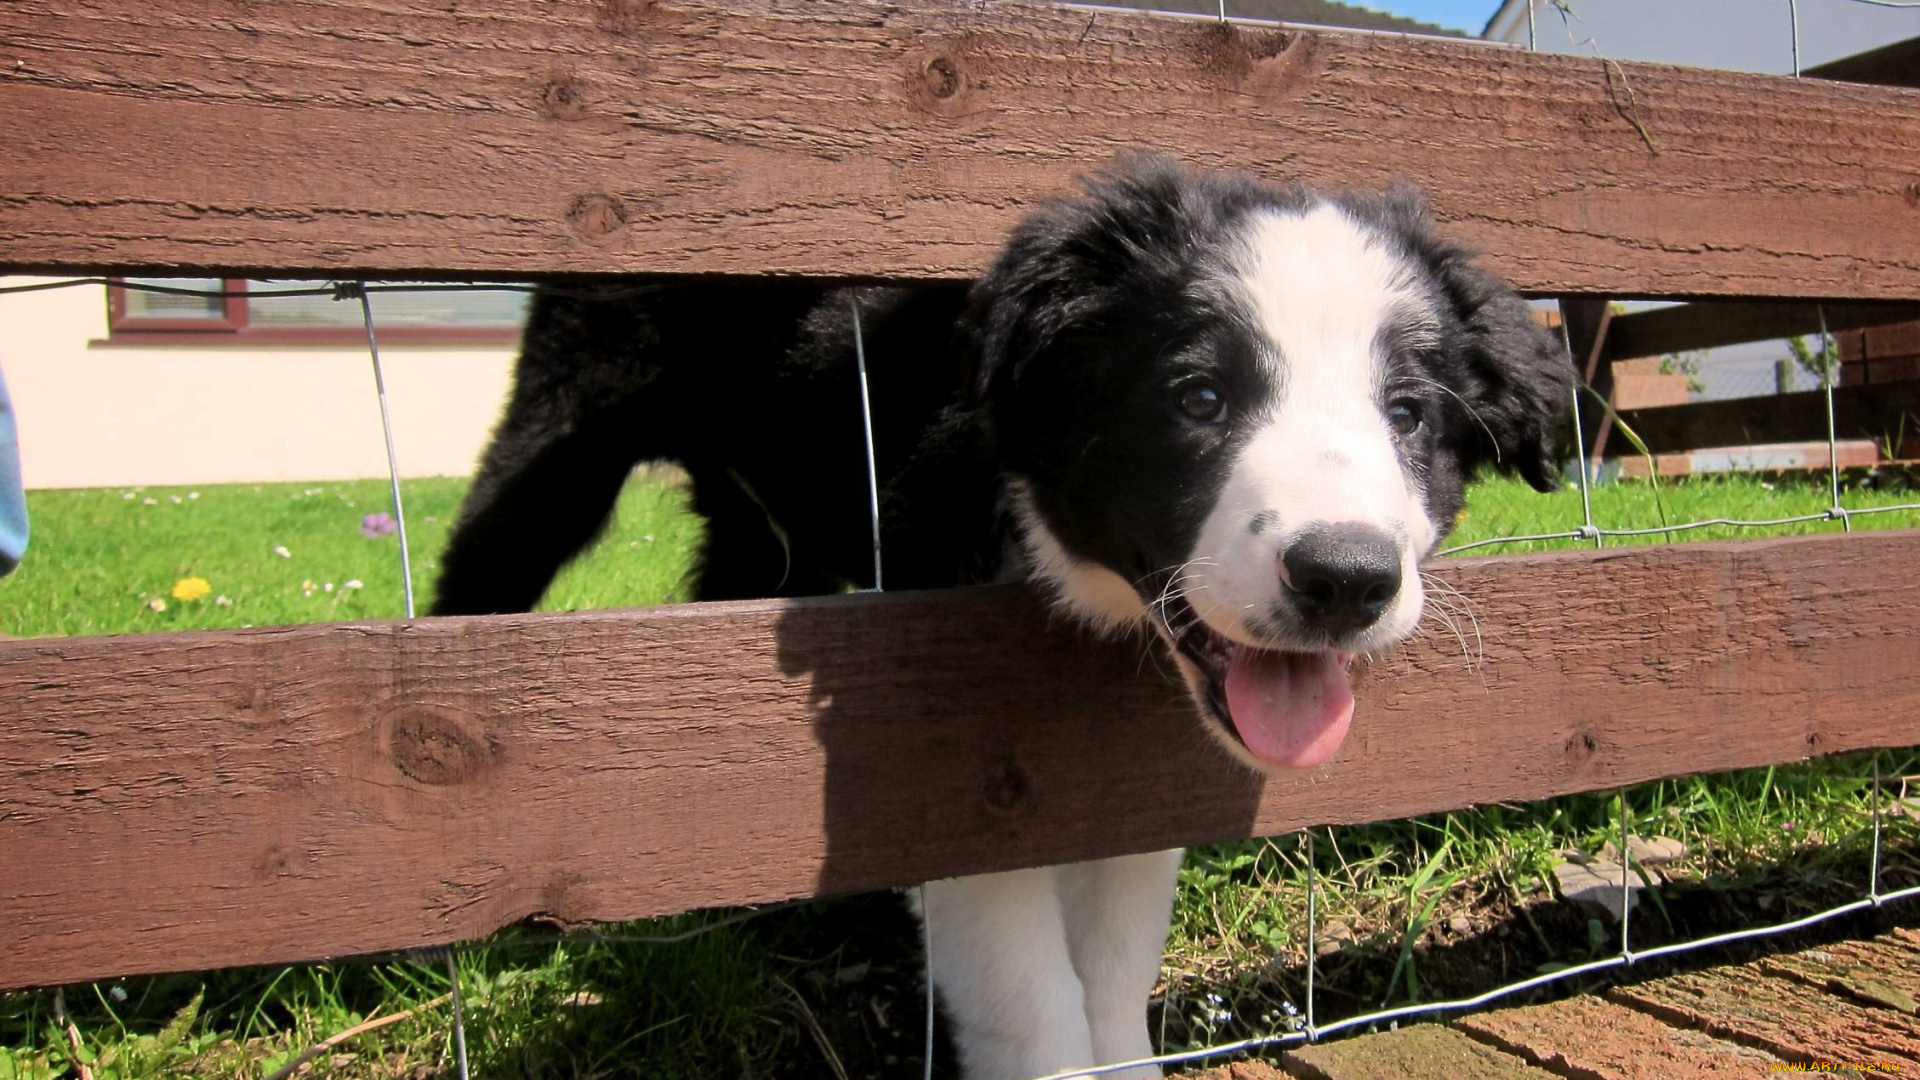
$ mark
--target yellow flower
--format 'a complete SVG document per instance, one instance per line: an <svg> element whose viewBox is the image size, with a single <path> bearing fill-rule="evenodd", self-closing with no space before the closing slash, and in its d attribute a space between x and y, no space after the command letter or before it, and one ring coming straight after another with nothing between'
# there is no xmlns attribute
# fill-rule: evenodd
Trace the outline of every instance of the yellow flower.
<svg viewBox="0 0 1920 1080"><path fill-rule="evenodd" d="M184 603L194 602L210 594L212 590L208 581L202 577L195 576L178 579L169 593L173 598Z"/></svg>
<svg viewBox="0 0 1920 1080"><path fill-rule="evenodd" d="M156 597L149 600L146 605L149 610L156 612L164 612L167 606L164 600Z"/></svg>

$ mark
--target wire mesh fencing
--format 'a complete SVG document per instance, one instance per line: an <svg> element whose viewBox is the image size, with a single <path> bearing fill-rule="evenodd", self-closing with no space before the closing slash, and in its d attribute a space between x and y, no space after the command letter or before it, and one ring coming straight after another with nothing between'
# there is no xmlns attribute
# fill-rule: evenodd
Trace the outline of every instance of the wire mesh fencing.
<svg viewBox="0 0 1920 1080"><path fill-rule="evenodd" d="M1052 1074L1047 1080L1100 1075L1142 1066L1176 1066L1286 1048L1408 1020L1468 1011L1674 956L1803 931L1840 918L1920 896L1920 886L1882 887L1888 800L1881 773L1882 755L1874 753L1865 786L1869 812L1869 866L1853 897L1770 923L1636 947L1633 914L1640 892L1655 887L1655 877L1634 853L1629 792L1615 791L1617 880L1612 908L1617 911L1617 947L1609 953L1539 971L1463 996L1330 1013L1320 972L1325 920L1315 829L1302 834L1298 863L1305 876L1304 989L1302 999L1261 1017L1257 1034L1211 1040L1229 1010L1220 999L1179 1002L1171 978L1160 1006L1159 1053L1142 1059ZM1809 512L1758 518L1712 516L1642 527L1610 524L1595 509L1592 493L1598 478L1584 444L1576 446L1575 467L1582 512L1563 529L1495 536L1454 545L1438 553L1447 556L1569 541L1603 548L1609 541L1652 538L1676 541L1705 530L1759 532L1792 526L1823 525L1851 532L1857 519L1920 512L1920 500L1849 506L1845 497L1833 411L1834 364L1809 364L1798 356L1796 365L1782 360L1767 371L1723 374L1717 397L1819 389L1825 396L1828 460L1825 505ZM334 282L285 286L263 281L242 289L189 287L101 278L78 278L1 288L3 294L90 285L188 300L310 304L329 302L357 305L381 413L392 512L397 528L404 612L414 616L413 566L380 350L380 328L372 298L384 294L528 294L538 288L530 285ZM472 953L547 948L576 942L662 946L679 944L798 905L794 902L743 910L671 933L573 931L519 934L417 953L413 959L445 970L448 1012L447 1064L464 1080L470 1071L460 956ZM871 407L861 346L859 396L864 426L874 549L873 590L882 588L884 560L878 524L878 494L873 459ZM934 971L923 971L921 983L926 995L921 1072L932 1076L935 1044ZM1202 1037L1168 1045L1167 1018L1189 1005L1198 1010ZM672 285L644 284L621 290L599 288L572 294L596 300L614 300L672 289ZM1794 73L1799 75L1801 44L1798 6L1786 0ZM1571 403L1578 432L1586 413L1609 407L1576 388ZM1573 34L1577 12L1562 0L1543 0ZM328 1039L273 1074L287 1076L333 1041ZM1860 4L1891 8L1920 7L1920 0L1850 0ZM1529 46L1537 40L1533 14L1543 1L1531 0L1527 13ZM1263 21L1236 17L1218 0L1214 13L1222 22ZM1833 356L1832 340L1822 328L1820 356ZM923 946L940 929L923 920ZM832 1049L815 1023L815 1037L830 1057ZM856 301L853 312L857 348L861 314ZM1334 830L1327 829L1327 843L1337 844Z"/></svg>
<svg viewBox="0 0 1920 1080"><path fill-rule="evenodd" d="M1871 864L1856 897L1773 923L1636 947L1632 911L1641 891L1654 885L1648 870L1633 857L1628 792L1617 791L1617 949L1610 954L1534 973L1470 995L1330 1015L1319 976L1322 936L1321 874L1315 861L1313 831L1303 834L1306 906L1304 996L1297 1009L1290 1000L1263 1020L1264 1033L1171 1048L1166 1044L1165 1018L1183 1007L1177 1000L1161 1001L1161 1049L1154 1057L1056 1074L1048 1080L1098 1075L1141 1065L1173 1066L1306 1044L1347 1032L1480 1008L1560 985L1676 955L1805 930L1825 922L1920 895L1920 885L1883 889L1881 867L1887 801L1876 753L1869 782ZM1701 518L1648 527L1610 526L1594 506L1595 473L1583 443L1575 448L1576 483L1581 499L1581 515L1563 530L1497 536L1456 545L1439 553L1450 555L1559 541L1605 546L1609 541L1653 537L1674 541L1704 529L1751 531L1815 524L1851 531L1855 520L1877 515L1920 512L1920 500L1848 507L1837 455L1829 458L1825 506L1812 512L1769 518ZM449 985L449 1065L463 1077L468 1075L467 1037L458 956L475 952L549 947L570 942L672 946L795 905L777 904L738 912L674 933L573 932L522 934L417 954L416 961L443 966ZM380 356L379 325L371 298L384 292L459 291L532 291L536 286L384 284L353 282L289 288L255 288L237 292L253 301L271 302L280 297L320 297L358 307L382 415L393 514L399 525L401 571L407 615L414 613L405 506L400 497L400 467L393 451L393 419L387 412ZM5 288L9 292L92 284L209 299L234 296L236 289L186 289L150 282L132 284L104 279L71 280ZM877 494L871 456L871 404L863 378L857 389L867 431L870 508L874 515L874 585L880 586L884 558L877 525ZM1228 1015L1227 1002L1202 1000L1187 1002L1201 1015L1200 1031L1216 1029L1211 1019ZM609 300L650 293L672 286L644 285L627 290L582 292L578 295ZM1586 413L1599 406L1577 387L1571 404L1577 432ZM929 997L922 1063L931 1076L934 1010ZM1831 375L1823 381L1832 447ZM930 996L935 977L929 971L921 982ZM938 926L922 923L924 934L938 934Z"/></svg>

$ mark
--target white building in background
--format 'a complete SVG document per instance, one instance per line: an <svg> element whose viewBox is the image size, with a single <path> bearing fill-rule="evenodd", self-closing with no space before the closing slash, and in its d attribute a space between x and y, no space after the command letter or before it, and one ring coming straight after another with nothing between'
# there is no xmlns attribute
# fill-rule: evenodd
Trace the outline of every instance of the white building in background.
<svg viewBox="0 0 1920 1080"><path fill-rule="evenodd" d="M358 305L326 299L234 302L130 293L131 302L110 304L105 288L94 285L0 296L0 359L17 412L24 482L29 489L343 479L386 476L385 451L373 377ZM382 295L372 298L382 331L382 356L400 466L408 476L469 474L492 426L508 386L520 308L474 304L433 306ZM221 281L186 279L178 284L219 288ZM28 284L38 279L0 276L0 285Z"/></svg>
<svg viewBox="0 0 1920 1080"><path fill-rule="evenodd" d="M1792 26L1788 0L1568 0L1574 17L1564 20L1550 0L1533 0L1536 49L1547 52L1592 55L1596 49L1607 58L1769 74L1792 74ZM1920 8L1904 9L1862 3L1857 0L1797 0L1800 60L1805 69L1920 35ZM1528 0L1505 0L1490 18L1482 37L1525 46L1528 40Z"/></svg>
<svg viewBox="0 0 1920 1080"><path fill-rule="evenodd" d="M1572 16L1564 18L1550 0L1532 0L1534 45L1539 51L1693 67L1787 75L1794 71L1794 24L1787 0L1570 0ZM1920 8L1893 8L1847 0L1797 0L1799 60L1803 71L1920 36ZM1697 383L1693 400L1714 400L1819 388L1820 378L1792 361L1788 343L1774 340L1727 347L1684 358ZM1529 37L1529 0L1505 0L1490 18L1482 37L1525 46ZM1629 300L1627 306L1635 310L1656 305Z"/></svg>

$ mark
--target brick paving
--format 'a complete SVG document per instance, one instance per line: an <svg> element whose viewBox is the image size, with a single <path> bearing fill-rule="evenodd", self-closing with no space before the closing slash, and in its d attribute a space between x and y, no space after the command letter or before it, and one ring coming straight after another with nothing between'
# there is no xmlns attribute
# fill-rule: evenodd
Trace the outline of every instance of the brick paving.
<svg viewBox="0 0 1920 1080"><path fill-rule="evenodd" d="M1920 1072L1920 931L1902 928L1868 941L1845 941L1737 965L1661 978L1553 1003L1496 1010L1288 1051L1272 1063L1246 1062L1185 1074L1186 1080L1651 1080L1672 1077L1760 1077L1803 1063L1878 1064L1909 1076Z"/></svg>

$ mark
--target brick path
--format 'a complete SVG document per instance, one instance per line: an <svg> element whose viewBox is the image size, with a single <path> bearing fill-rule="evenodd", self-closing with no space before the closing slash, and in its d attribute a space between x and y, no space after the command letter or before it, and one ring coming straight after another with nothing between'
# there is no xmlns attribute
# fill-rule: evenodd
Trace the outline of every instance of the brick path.
<svg viewBox="0 0 1920 1080"><path fill-rule="evenodd" d="M1883 1063L1908 1076L1920 1075L1920 930L1898 929L1870 941L1847 941L1745 964L1668 977L1548 1004L1512 1008L1341 1040L1285 1053L1277 1064L1245 1063L1189 1074L1190 1080L1644 1080L1677 1077L1752 1077L1783 1073L1782 1063Z"/></svg>

